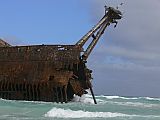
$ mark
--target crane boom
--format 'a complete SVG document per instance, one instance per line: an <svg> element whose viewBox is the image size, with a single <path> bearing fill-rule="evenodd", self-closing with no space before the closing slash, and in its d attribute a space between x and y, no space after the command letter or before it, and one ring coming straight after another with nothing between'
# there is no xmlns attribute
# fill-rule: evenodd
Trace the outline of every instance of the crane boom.
<svg viewBox="0 0 160 120"><path fill-rule="evenodd" d="M106 20L108 16L105 14L101 20L99 21L97 25L96 25L86 34L76 43L77 46L81 46L81 48L96 31L97 31Z"/></svg>
<svg viewBox="0 0 160 120"><path fill-rule="evenodd" d="M122 18L122 16L120 15L122 15L120 11L111 7L107 8L106 6L105 8L105 14L103 18L99 21L97 25L96 25L86 34L76 43L76 46L79 46L81 48L83 47L85 43L89 40L90 37L94 38L93 39L82 56L80 58L81 62L78 64L82 64L84 67L85 69L85 64L88 57L92 51L95 46L107 27L108 26L113 23L116 23L115 28L118 22L117 21L117 20ZM86 80L86 83L90 90L95 104L97 104L94 94L90 81L88 79L88 83ZM84 70L89 72L85 75L91 74L91 71L86 69ZM83 72L81 71L80 73L82 74ZM96 35L93 34L97 33L96 34Z"/></svg>
<svg viewBox="0 0 160 120"><path fill-rule="evenodd" d="M98 41L104 32L105 30L110 24L115 23L116 25L114 26L115 28L118 22L116 21L122 18L122 15L120 11L116 9L112 8L114 7L110 7L106 9L107 11L101 20L86 34L75 44L78 46L83 47L84 45L89 39L90 38L92 37L93 39L82 56L82 59L85 60L86 60L92 51L93 49L96 45ZM96 34L96 35L93 34L97 33Z"/></svg>
<svg viewBox="0 0 160 120"><path fill-rule="evenodd" d="M86 60L90 54L93 49L96 45L98 41L104 32L106 28L109 24L108 22L107 22L103 24L100 29L97 33L95 37L93 38L92 42L91 42L86 50L83 55L83 59Z"/></svg>

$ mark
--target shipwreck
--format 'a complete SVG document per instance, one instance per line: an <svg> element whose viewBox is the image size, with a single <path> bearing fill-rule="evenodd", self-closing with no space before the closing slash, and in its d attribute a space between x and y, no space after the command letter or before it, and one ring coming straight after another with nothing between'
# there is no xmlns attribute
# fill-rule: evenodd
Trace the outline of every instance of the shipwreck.
<svg viewBox="0 0 160 120"><path fill-rule="evenodd" d="M53 102L61 103L71 101L75 95L81 96L87 93L86 90L90 88L95 103L96 105L96 101L93 93L92 86L92 71L86 66L87 59L100 38L108 26L114 23L116 28L117 20L122 19L122 15L120 11L111 7L105 9L105 13L101 20L87 33L74 45L41 45L19 46L13 46L1 39L0 42L0 98L12 100L40 101ZM90 39L92 39L86 50L83 48L86 43Z"/></svg>

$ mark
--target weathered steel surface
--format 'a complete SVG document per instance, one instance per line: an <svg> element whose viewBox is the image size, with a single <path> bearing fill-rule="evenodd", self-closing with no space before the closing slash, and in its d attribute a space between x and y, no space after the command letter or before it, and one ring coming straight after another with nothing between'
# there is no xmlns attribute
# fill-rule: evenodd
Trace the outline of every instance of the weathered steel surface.
<svg viewBox="0 0 160 120"><path fill-rule="evenodd" d="M73 94L82 95L84 91L83 87L79 87L82 85L85 84L84 79L79 79L76 83L75 79L78 79L74 76L80 76L85 77L85 71L86 67L81 67L80 56L81 49L73 45L39 45L35 46L28 46L6 47L0 47L0 97L7 99L30 100L52 101L61 102L65 102L73 98ZM77 84L77 87L74 85Z"/></svg>

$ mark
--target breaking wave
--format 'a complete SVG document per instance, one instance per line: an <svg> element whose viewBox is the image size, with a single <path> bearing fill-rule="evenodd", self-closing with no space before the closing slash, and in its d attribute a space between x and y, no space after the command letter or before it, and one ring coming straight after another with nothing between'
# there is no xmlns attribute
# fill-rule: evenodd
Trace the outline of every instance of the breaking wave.
<svg viewBox="0 0 160 120"><path fill-rule="evenodd" d="M94 103L93 99L91 95L85 94L87 95L84 95L80 97L75 95L72 101L73 102L78 102L88 104L94 104ZM103 102L105 101L97 98L96 97L96 101L99 103Z"/></svg>
<svg viewBox="0 0 160 120"><path fill-rule="evenodd" d="M144 97L145 99L150 100L160 101L160 98L154 98L148 97Z"/></svg>
<svg viewBox="0 0 160 120"><path fill-rule="evenodd" d="M44 115L46 116L44 117L48 117L63 118L102 118L117 117L125 117L130 116L125 114L119 113L103 112L94 112L84 111L80 110L74 111L70 109L65 110L65 109L58 108L54 108L52 109Z"/></svg>
<svg viewBox="0 0 160 120"><path fill-rule="evenodd" d="M54 108L53 108L43 116L47 117L60 118L117 118L115 117L121 118L119 117L126 118L135 118L133 117L138 118L136 117L140 118L138 117L143 118L158 118L159 120L160 116L152 115L136 115L132 114L132 115L120 113L104 112L92 112L79 110L75 111L70 109Z"/></svg>
<svg viewBox="0 0 160 120"><path fill-rule="evenodd" d="M96 100L98 104L107 104L105 103L115 105L126 106L131 107L146 108L160 108L160 105L158 104L146 103L141 101L141 102L137 101L131 102L133 101L112 101L112 99L116 99L129 100L142 100L140 99L144 100L155 101L160 101L160 98L156 98L144 97L136 97L138 98L134 97L130 98L129 97L113 96L96 96ZM76 102L88 104L93 104L94 106L94 102L93 99L91 95L86 94L86 95L81 96L83 97L75 96L74 97L74 98L72 102ZM107 101L101 98L104 98L109 99Z"/></svg>
<svg viewBox="0 0 160 120"><path fill-rule="evenodd" d="M135 102L118 102L110 101L105 102L113 105L127 106L130 107L146 108L154 108L152 107L156 108L160 108L160 105L158 104L151 104L147 103Z"/></svg>
<svg viewBox="0 0 160 120"><path fill-rule="evenodd" d="M160 101L160 98L144 97L129 97L115 96L109 96L99 95L101 96L96 96L98 99L100 97L108 99L119 99L132 100L144 99L149 100L156 101Z"/></svg>
<svg viewBox="0 0 160 120"><path fill-rule="evenodd" d="M131 100L140 99L137 97L138 98L134 97L131 98L127 97L115 96L103 96L103 95L100 97L105 97L107 99L124 99L128 100L133 99Z"/></svg>
<svg viewBox="0 0 160 120"><path fill-rule="evenodd" d="M2 110L0 112L0 119L7 119L5 120L12 119L44 119L55 119L59 120L64 119L77 119L81 120L88 119L110 119L117 120L115 119L136 120L160 120L160 98L142 97L132 97L110 96L95 96L98 104L95 105L92 96L87 94L81 97L75 96L74 97L73 101L69 102L65 104L59 104L50 102L32 101L22 101L10 100L0 99L0 105Z"/></svg>

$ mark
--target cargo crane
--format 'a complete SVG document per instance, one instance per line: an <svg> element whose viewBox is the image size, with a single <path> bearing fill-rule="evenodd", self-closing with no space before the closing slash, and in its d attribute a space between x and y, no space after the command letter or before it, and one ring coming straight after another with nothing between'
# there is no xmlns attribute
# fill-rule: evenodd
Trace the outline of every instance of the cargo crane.
<svg viewBox="0 0 160 120"><path fill-rule="evenodd" d="M92 51L96 45L98 41L104 32L107 27L108 26L112 23L115 23L115 27L114 25L115 28L118 22L117 21L117 20L122 18L122 15L120 11L116 9L115 9L112 7L107 8L107 6L105 6L105 13L104 17L100 20L96 26L94 27L85 35L75 44L78 46L83 47L87 41L88 41L91 36L93 39L87 48L84 52L83 56L82 54L82 59L85 64L86 62L86 61ZM94 103L97 104L97 103L94 96L93 92L92 87L93 86L89 85L90 90L94 100ZM96 35L93 34L97 33L96 34Z"/></svg>
<svg viewBox="0 0 160 120"><path fill-rule="evenodd" d="M86 34L74 45L42 45L20 46L12 46L0 39L0 98L14 100L42 101L51 102L55 102L60 103L71 101L75 95L81 96L87 93L86 89L90 89L94 100L94 103L97 104L94 95L92 88L91 82L92 76L91 77L92 70L88 69L86 65L87 59L107 27L108 26L113 23L117 24L117 20L121 19L122 15L120 11L111 7L106 7L105 14L101 20ZM93 39L85 51L84 52L83 48L86 43L91 37Z"/></svg>

